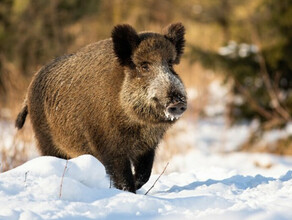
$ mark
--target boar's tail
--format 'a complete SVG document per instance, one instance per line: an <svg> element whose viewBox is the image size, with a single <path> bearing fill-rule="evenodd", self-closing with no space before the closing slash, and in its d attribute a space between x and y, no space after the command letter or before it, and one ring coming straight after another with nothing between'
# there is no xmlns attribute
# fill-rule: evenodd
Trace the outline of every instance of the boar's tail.
<svg viewBox="0 0 292 220"><path fill-rule="evenodd" d="M19 129L21 129L23 126L25 122L28 112L28 107L27 102L25 99L23 107L21 111L18 115L15 123L15 127Z"/></svg>

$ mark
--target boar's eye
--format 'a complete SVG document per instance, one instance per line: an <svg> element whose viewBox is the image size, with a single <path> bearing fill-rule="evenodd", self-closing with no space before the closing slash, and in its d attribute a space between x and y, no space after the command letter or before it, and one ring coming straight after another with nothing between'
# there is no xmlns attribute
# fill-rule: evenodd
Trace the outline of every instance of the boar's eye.
<svg viewBox="0 0 292 220"><path fill-rule="evenodd" d="M140 63L142 64L140 65L143 71L149 71L150 63L148 62L142 62L144 63Z"/></svg>
<svg viewBox="0 0 292 220"><path fill-rule="evenodd" d="M174 61L172 60L168 60L168 66L171 68L173 68Z"/></svg>

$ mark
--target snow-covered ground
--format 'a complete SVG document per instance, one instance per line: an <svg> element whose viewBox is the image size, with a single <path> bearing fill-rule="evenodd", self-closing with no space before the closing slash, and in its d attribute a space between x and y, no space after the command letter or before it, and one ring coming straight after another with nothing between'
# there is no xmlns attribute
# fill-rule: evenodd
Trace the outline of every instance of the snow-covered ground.
<svg viewBox="0 0 292 220"><path fill-rule="evenodd" d="M291 203L292 199L292 158L282 158L269 155L254 155L239 153L233 153L229 155L207 155L195 153L187 155L187 159L179 161L193 164L193 169L186 172L174 172L162 176L147 195L143 195L152 185L159 175L153 175L148 183L136 194L121 191L113 188L109 188L110 184L105 172L103 165L90 155L84 155L68 161L52 157L40 157L32 160L10 171L0 174L0 219L19 219L23 220L46 219L175 219L273 219L292 219ZM269 169L265 167L266 163L271 164Z"/></svg>
<svg viewBox="0 0 292 220"><path fill-rule="evenodd" d="M10 220L19 219L23 220L46 219L168 219L227 219L273 220L292 219L292 157L283 157L267 154L261 154L236 152L237 148L246 141L250 134L257 126L256 122L228 127L224 117L224 99L228 98L225 91L218 84L214 83L209 87L212 99L206 109L207 118L192 119L186 118L179 121L166 140L162 141L154 166L153 174L148 182L135 194L130 193L111 188L103 166L100 162L90 155L84 155L68 161L52 157L38 157L34 151L28 156L32 159L21 166L0 174L0 220ZM9 148L13 140L14 130L13 125L0 122L0 138L3 146ZM292 126L290 123L286 128L265 133L264 140L269 142L292 134ZM151 188L165 166L169 162L167 169L147 195L143 194ZM174 156L163 160L163 156L168 151L178 152Z"/></svg>

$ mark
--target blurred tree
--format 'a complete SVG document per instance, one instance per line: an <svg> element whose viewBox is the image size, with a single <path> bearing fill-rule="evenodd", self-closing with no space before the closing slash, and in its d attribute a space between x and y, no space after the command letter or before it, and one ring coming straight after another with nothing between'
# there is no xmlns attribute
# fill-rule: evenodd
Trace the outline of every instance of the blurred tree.
<svg viewBox="0 0 292 220"><path fill-rule="evenodd" d="M2 0L0 3L0 88L2 103L5 102L6 95L5 94L15 79L24 76L30 76L35 72L38 67L54 57L65 53L73 38L66 29L69 25L79 20L85 15L89 15L98 12L100 1L94 0L83 1L81 0L54 0L50 1L44 0Z"/></svg>
<svg viewBox="0 0 292 220"><path fill-rule="evenodd" d="M211 6L201 9L205 12L205 16L211 16L210 22L217 22L227 32L229 37L224 37L230 41L226 43L217 51L209 51L192 45L190 54L193 60L199 60L207 68L211 68L219 70L226 78L226 80L232 81L232 90L235 97L229 105L229 116L232 121L247 119L259 118L264 128L272 128L276 126L284 125L291 120L292 106L292 5L292 1L286 0L281 1L265 0L256 1L257 5L250 12L246 14L244 20L239 17L230 17L239 7L249 9L248 5L252 2L248 1L240 1L224 0L224 3L218 5L218 1L208 1ZM212 15L213 7L217 7L216 11L224 11L227 5L228 16L226 15L220 16ZM234 32L240 25L239 33ZM198 21L205 20L201 18L194 18ZM230 19L223 19L226 16Z"/></svg>

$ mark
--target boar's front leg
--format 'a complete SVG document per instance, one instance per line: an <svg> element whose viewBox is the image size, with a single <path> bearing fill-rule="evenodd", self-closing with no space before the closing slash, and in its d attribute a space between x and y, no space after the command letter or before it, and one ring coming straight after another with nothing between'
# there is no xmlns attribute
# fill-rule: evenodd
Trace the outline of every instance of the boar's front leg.
<svg viewBox="0 0 292 220"><path fill-rule="evenodd" d="M133 161L134 168L135 170L135 174L134 179L135 177L135 183L136 189L140 189L149 179L150 177L154 159L154 154L155 156L154 150L150 150L145 153L141 155Z"/></svg>
<svg viewBox="0 0 292 220"><path fill-rule="evenodd" d="M131 164L129 159L123 155L117 155L109 157L112 158L109 160L104 164L108 175L109 175L111 180L116 188L119 189L135 193L136 191L135 183L134 182L134 178L131 169Z"/></svg>

